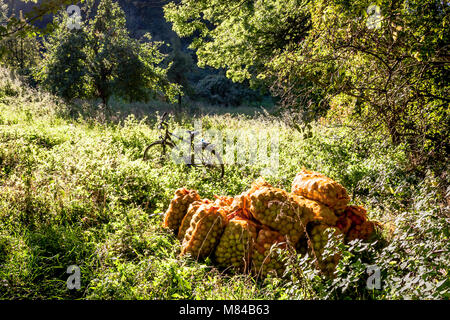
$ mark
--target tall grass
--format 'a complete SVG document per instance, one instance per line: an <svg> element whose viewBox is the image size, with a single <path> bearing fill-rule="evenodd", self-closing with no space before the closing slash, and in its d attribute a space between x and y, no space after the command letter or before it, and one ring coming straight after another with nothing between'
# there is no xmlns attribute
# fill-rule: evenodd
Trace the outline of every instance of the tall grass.
<svg viewBox="0 0 450 320"><path fill-rule="evenodd" d="M213 181L203 179L202 171L171 163L162 167L142 160L142 153L145 146L160 135L156 127L157 114L166 108L160 104L136 105L113 104L111 111L95 109L95 104L80 103L70 107L50 95L28 88L2 68L0 80L0 297L4 299L26 298L75 299L290 299L335 298L377 299L396 298L448 298L448 267L449 263L448 234L449 216L433 177L420 178L407 172L405 155L401 147L395 149L379 137L365 137L350 128L331 128L315 122L309 131L302 132L292 129L283 118L272 116L265 112L249 112L245 115L232 113L199 115L179 114L169 120L172 127L192 128L196 119L201 119L204 128L238 131L244 135L270 129L279 134L280 168L277 174L266 178L274 185L289 190L292 179L302 167L320 171L341 182L351 193L353 203L364 205L372 218L382 222L386 227L374 245L356 242L342 248L344 254L335 279L322 279L308 262L291 256L287 275L281 278L256 279L248 275L232 274L216 268L210 259L199 261L178 257L179 243L173 235L161 228L162 215L175 191L180 186L197 189L202 196L211 198L215 195L235 195L245 190L260 173L261 164L227 165L225 179ZM382 270L384 289L369 291L365 288L367 264L378 264ZM73 263L81 268L82 290L68 290L66 286L66 268Z"/></svg>

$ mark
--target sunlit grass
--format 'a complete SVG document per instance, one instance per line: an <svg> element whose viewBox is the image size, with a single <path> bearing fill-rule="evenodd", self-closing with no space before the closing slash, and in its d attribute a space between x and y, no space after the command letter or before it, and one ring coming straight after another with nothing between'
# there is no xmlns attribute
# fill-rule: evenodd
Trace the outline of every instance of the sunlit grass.
<svg viewBox="0 0 450 320"><path fill-rule="evenodd" d="M362 298L368 298L369 294L355 290L339 293L335 284L312 277L301 280L289 274L283 279L269 278L263 281L247 275L234 275L216 268L210 260L198 262L178 257L179 244L173 235L161 228L161 214L166 209L175 190L182 186L197 189L203 197L212 198L216 195L236 195L245 190L260 173L261 164L227 165L225 178L218 180L203 180L201 170L190 170L184 166L171 163L161 167L142 160L142 153L146 145L159 138L156 126L157 112L165 109L158 104L144 116L126 116L126 105L93 114L78 112L80 105L71 108L47 94L19 89L20 83L13 82L9 89L18 95L4 94L0 100L0 298L177 299L254 299L323 298L334 292L332 297L340 298L357 294ZM213 128L224 131L237 131L243 136L266 130L279 135L279 171L274 175L265 177L274 185L289 190L292 179L303 166L320 171L339 181L350 191L353 203L365 205L371 217L390 224L395 232L385 232L392 240L405 238L408 244L405 217L414 217L421 212L432 212L436 217L435 222L419 224L419 232L428 233L438 251L448 238L440 228L442 221L437 218L437 198L431 180L419 180L402 169L405 158L401 148L394 149L385 141L376 137L364 137L348 128L331 128L315 123L309 133L301 133L287 126L283 120L261 112L253 115L213 114L201 116L203 129ZM82 290L66 290L66 268L73 263L81 267ZM427 274L428 279L442 280L446 275L442 268L448 264L448 255L443 254L441 260L421 261L421 266L433 265L437 272ZM195 119L185 113L170 119L171 127L193 128ZM381 291L377 298L401 298L414 291ZM341 269L344 274L353 276L350 258ZM393 252L402 252L399 259L406 259L400 241ZM372 254L369 260L383 257L388 264L390 260L387 256ZM420 258L426 251L418 251L410 259ZM446 296L441 290L438 297ZM389 276L397 274L391 269Z"/></svg>

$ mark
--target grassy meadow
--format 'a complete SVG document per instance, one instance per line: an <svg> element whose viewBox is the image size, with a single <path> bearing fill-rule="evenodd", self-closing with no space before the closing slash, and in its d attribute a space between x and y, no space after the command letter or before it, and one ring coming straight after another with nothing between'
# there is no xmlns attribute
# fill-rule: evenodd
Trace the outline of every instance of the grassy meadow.
<svg viewBox="0 0 450 320"><path fill-rule="evenodd" d="M96 105L82 102L70 106L50 95L28 88L3 70L0 87L0 299L334 299L449 299L449 217L442 203L445 196L431 175L422 177L412 174L408 168L405 154L401 147L394 148L384 138L365 135L357 129L339 125L326 119L313 123L310 129L294 130L286 123L285 116L275 116L263 108L251 107L220 109L209 108L206 114L201 107L191 106L170 118L171 128L192 129L195 120L201 119L203 128L238 131L242 134L270 130L279 134L279 169L277 174L265 177L272 185L289 190L294 175L303 167L321 172L342 183L350 193L353 203L366 206L370 218L381 222L383 226L374 243L355 241L342 248L343 254L334 279L322 278L310 262L299 256L287 257L288 268L285 277L260 279L216 268L211 260L195 261L187 257L178 257L180 245L175 236L161 227L162 213L166 210L175 190L182 186L197 189L201 196L211 198L215 195L236 195L247 189L260 174L262 164L227 165L223 180L204 180L201 171L172 163L161 166L141 160L144 147L158 138L157 120L160 113L172 107L160 102L150 102L144 106L114 102L109 110L97 109ZM368 290L366 266L375 264L381 268L382 289ZM81 290L67 290L67 267L76 264L81 268Z"/></svg>

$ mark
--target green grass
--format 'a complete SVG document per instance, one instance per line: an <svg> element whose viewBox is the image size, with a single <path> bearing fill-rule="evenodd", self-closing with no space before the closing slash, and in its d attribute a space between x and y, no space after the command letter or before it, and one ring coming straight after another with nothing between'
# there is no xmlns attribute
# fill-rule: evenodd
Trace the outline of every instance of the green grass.
<svg viewBox="0 0 450 320"><path fill-rule="evenodd" d="M24 88L18 81L4 74L0 83L0 154L0 299L30 298L61 299L272 299L350 298L362 299L449 298L448 279L449 251L447 247L449 218L441 204L444 196L438 192L437 181L430 176L420 177L407 171L406 157L401 148L394 148L385 140L376 136L369 137L345 127L327 127L315 122L309 132L301 133L287 126L282 119L263 112L229 113L218 112L196 117L202 119L203 127L221 130L238 130L242 136L268 129L279 134L280 148L280 168L278 174L266 177L273 185L289 190L292 179L303 166L324 173L342 183L351 193L353 203L365 205L371 218L384 222L385 228L375 244L369 245L359 242L343 248L344 256L338 268L337 278L333 280L322 279L308 262L291 256L288 274L282 278L255 279L248 275L232 274L216 268L210 260L198 261L178 257L180 245L172 234L161 228L161 213L166 209L175 190L182 186L197 189L202 196L211 198L215 195L236 195L247 189L263 168L257 164L227 166L225 179L213 181L204 180L201 171L170 163L163 167L141 161L143 148L158 137L155 111L165 110L161 103L151 103L145 107L118 103L106 114L99 109L93 114L91 106L78 104L71 108L49 95ZM381 267L384 286L382 290L368 291L365 287L367 276L365 270L366 264L377 264ZM81 268L82 290L66 289L67 267L73 263ZM170 121L172 127L192 128L194 118L185 113ZM139 115L131 116L135 109L141 110Z"/></svg>

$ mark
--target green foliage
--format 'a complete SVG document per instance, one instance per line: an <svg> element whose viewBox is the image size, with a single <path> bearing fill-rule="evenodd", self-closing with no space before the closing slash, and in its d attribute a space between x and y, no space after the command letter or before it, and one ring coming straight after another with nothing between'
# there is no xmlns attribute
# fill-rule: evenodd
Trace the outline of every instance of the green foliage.
<svg viewBox="0 0 450 320"><path fill-rule="evenodd" d="M36 38L32 36L30 31L28 32L23 31L17 34L13 33L8 35L8 29L12 27L11 23L18 16L23 19L22 13L10 11L7 4L2 0L0 4L0 64L7 67L12 68L18 71L23 75L30 76L32 68L36 66L40 57L39 54L41 48L40 44ZM31 28L26 21L22 21L24 28Z"/></svg>
<svg viewBox="0 0 450 320"><path fill-rule="evenodd" d="M75 28L71 30L66 26L68 17L65 13L54 21L58 28L50 37L46 45L45 59L37 76L49 90L69 101L75 98L99 97L106 106L112 94L127 101L147 101L152 94L162 94L172 98L177 94L178 88L167 80L166 70L158 66L165 57L159 51L160 43L151 42L150 35L146 35L141 41L130 38L127 31L125 15L117 3L111 0L102 0L99 4L95 15L79 29Z"/></svg>
<svg viewBox="0 0 450 320"><path fill-rule="evenodd" d="M347 245L342 245L343 257L338 265L335 279L315 284L321 286L327 298L378 299L437 299L450 297L450 283L448 279L448 270L443 268L450 258L445 242L449 236L448 227L448 218L442 217L438 209L431 208L426 202L434 198L433 193L426 194L422 193L415 200L413 212L403 212L397 215L393 224L396 228L389 240L388 244L375 243L369 244L356 239ZM367 269L369 265L378 267L381 272L381 289L366 290L368 276Z"/></svg>
<svg viewBox="0 0 450 320"><path fill-rule="evenodd" d="M256 94L256 92L241 85L234 83L223 75L221 73L216 75L209 75L199 81L195 87L196 95L212 104L218 104L228 106L237 106L246 101L261 100L261 97Z"/></svg>
<svg viewBox="0 0 450 320"><path fill-rule="evenodd" d="M340 1L316 1L310 7L312 28L301 47L287 50L271 61L271 69L281 80L287 75L294 79L309 79L313 85L326 93L327 101L342 97L350 98L350 102L339 106L349 109L353 116L354 125L360 125L370 130L378 130L389 135L394 144L405 143L409 153L411 165L423 171L427 167L432 167L438 176L441 172L441 164L449 147L448 133L448 87L443 80L448 77L449 69L443 57L448 54L448 35L443 32L448 21L448 4L431 1L409 1L399 2L385 1L378 3L380 10L379 23L374 27L369 26L374 16L368 16L366 11L371 2L365 1L355 2L350 6ZM289 83L278 82L281 86L288 87ZM297 97L295 85L292 92Z"/></svg>
<svg viewBox="0 0 450 320"><path fill-rule="evenodd" d="M13 99L19 97L24 90L21 87L22 83L19 78L17 72L11 71L7 69L0 67L0 101L7 101L12 98Z"/></svg>
<svg viewBox="0 0 450 320"><path fill-rule="evenodd" d="M88 35L84 28L70 30L67 26L68 15L64 13L59 16L54 18L54 24L61 26L54 31L44 44L46 51L44 54L44 62L37 68L40 68L35 77L41 81L43 87L47 89L52 93L57 95L68 101L75 98L85 97L88 85L86 80L87 70L86 66L87 56L85 49L88 44Z"/></svg>
<svg viewBox="0 0 450 320"><path fill-rule="evenodd" d="M4 3L4 0L0 0L0 25L2 25L6 22L7 18L8 9L7 4Z"/></svg>
<svg viewBox="0 0 450 320"><path fill-rule="evenodd" d="M2 64L9 67L18 70L22 74L31 77L32 69L38 64L40 57L39 53L41 48L40 44L36 38L21 38L17 39L6 40L2 42L6 51L2 58Z"/></svg>
<svg viewBox="0 0 450 320"><path fill-rule="evenodd" d="M35 3L27 13L18 16L14 15L9 17L5 14L6 6L0 7L0 53L4 53L5 49L2 42L3 40L31 37L36 36L37 33L44 33L49 32L47 28L41 30L33 25L32 23L48 14L55 13L63 6L72 5L72 0L49 0L37 2L36 0L22 0L22 2L29 3ZM79 0L80 4L86 0Z"/></svg>
<svg viewBox="0 0 450 320"><path fill-rule="evenodd" d="M199 59L199 64L226 69L228 77L235 81L262 79L271 87L273 93L281 97L282 103L285 107L303 112L300 120L306 122L323 115L332 103L345 110L351 119L351 125L360 127L370 132L377 131L391 138L394 144L404 144L408 151L410 166L424 173L429 167L438 175L442 174L450 145L449 137L448 88L449 69L448 52L449 35L447 31L449 20L449 3L434 1L377 1L379 17L368 11L372 1L311 1L289 0L249 1L208 1L186 0L178 3L171 3L165 7L166 18L173 23L173 29L181 36L193 38L191 47L195 49ZM345 116L342 121L348 123Z"/></svg>

